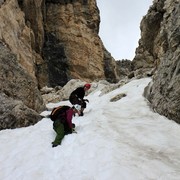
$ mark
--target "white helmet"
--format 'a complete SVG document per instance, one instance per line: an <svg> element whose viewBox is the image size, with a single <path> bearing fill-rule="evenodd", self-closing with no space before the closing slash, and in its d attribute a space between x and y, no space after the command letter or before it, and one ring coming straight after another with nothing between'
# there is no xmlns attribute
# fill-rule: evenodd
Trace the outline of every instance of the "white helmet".
<svg viewBox="0 0 180 180"><path fill-rule="evenodd" d="M75 104L74 107L76 110L80 111L81 110L81 106L79 104Z"/></svg>

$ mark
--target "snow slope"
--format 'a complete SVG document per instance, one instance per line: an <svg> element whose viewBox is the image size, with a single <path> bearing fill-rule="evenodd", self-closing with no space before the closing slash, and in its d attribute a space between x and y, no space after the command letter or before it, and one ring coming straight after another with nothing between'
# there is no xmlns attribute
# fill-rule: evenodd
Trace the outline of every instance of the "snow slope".
<svg viewBox="0 0 180 180"><path fill-rule="evenodd" d="M98 89L87 96L90 102L83 117L74 117L73 121L76 125L77 134L66 135L62 142L62 145L54 148L51 147L51 143L54 139L55 133L52 128L52 121L47 118L43 118L40 122L33 126L12 130L6 130L0 131L0 180L180 180L180 126L174 122L154 112L149 108L148 103L142 95L145 87L151 79L145 77L144 79L134 80L127 84L107 94L100 96L101 91ZM128 95L117 102L110 102L110 99L120 93L125 93ZM46 106L51 107L61 104L70 105L68 101L64 101L57 104L49 104ZM41 114L49 114L50 112L45 111Z"/></svg>

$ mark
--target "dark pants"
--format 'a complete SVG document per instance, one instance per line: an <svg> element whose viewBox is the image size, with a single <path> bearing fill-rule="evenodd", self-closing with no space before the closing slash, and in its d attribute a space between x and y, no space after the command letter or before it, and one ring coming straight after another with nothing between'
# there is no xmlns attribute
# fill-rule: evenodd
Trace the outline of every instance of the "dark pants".
<svg viewBox="0 0 180 180"><path fill-rule="evenodd" d="M77 105L81 105L82 108L86 108L86 102L82 100L80 100L77 96L72 94L71 96L70 94L69 101L70 101L72 105L79 104Z"/></svg>
<svg viewBox="0 0 180 180"><path fill-rule="evenodd" d="M64 130L64 126L59 120L55 120L57 121L54 121L53 126L54 131L57 133L55 139L52 143L54 145L60 145L62 140L63 139L65 134Z"/></svg>
<svg viewBox="0 0 180 180"><path fill-rule="evenodd" d="M63 119L59 120L60 119L56 120L55 120L53 124L53 128L56 133L56 135L55 140L51 143L54 145L60 145L62 140L63 139L65 135L70 134L72 133L72 129L70 129L67 123L68 122L62 122L64 123L60 122L64 120ZM75 124L73 124L73 128L75 128Z"/></svg>

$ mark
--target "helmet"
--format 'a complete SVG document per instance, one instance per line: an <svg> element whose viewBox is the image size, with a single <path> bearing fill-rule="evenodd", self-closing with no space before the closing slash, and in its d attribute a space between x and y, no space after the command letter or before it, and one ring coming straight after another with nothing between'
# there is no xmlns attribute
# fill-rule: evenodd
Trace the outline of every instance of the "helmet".
<svg viewBox="0 0 180 180"><path fill-rule="evenodd" d="M91 85L92 84L85 84L84 87L87 87L85 88L90 89Z"/></svg>
<svg viewBox="0 0 180 180"><path fill-rule="evenodd" d="M79 104L75 104L74 107L77 111L80 111L81 110L81 106Z"/></svg>

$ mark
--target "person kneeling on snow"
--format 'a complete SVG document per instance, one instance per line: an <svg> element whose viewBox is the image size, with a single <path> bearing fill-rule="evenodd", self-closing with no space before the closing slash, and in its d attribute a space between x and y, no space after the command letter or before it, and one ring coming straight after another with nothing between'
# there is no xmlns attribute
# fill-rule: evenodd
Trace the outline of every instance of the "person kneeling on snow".
<svg viewBox="0 0 180 180"><path fill-rule="evenodd" d="M80 114L81 105L74 105L73 107L65 106L61 106L53 109L51 113L50 117L53 121L53 128L54 130L57 134L54 141L52 143L52 147L55 147L61 144L61 142L65 135L70 134L74 132L75 132L75 124L72 123L72 119L75 114L76 113Z"/></svg>
<svg viewBox="0 0 180 180"><path fill-rule="evenodd" d="M77 104L81 105L81 112L79 116L83 116L83 112L86 107L86 102L90 102L89 101L88 99L84 99L84 98L86 91L90 89L91 88L91 84L85 84L84 86L80 87L79 87L73 91L70 95L69 100L70 101L72 105Z"/></svg>

